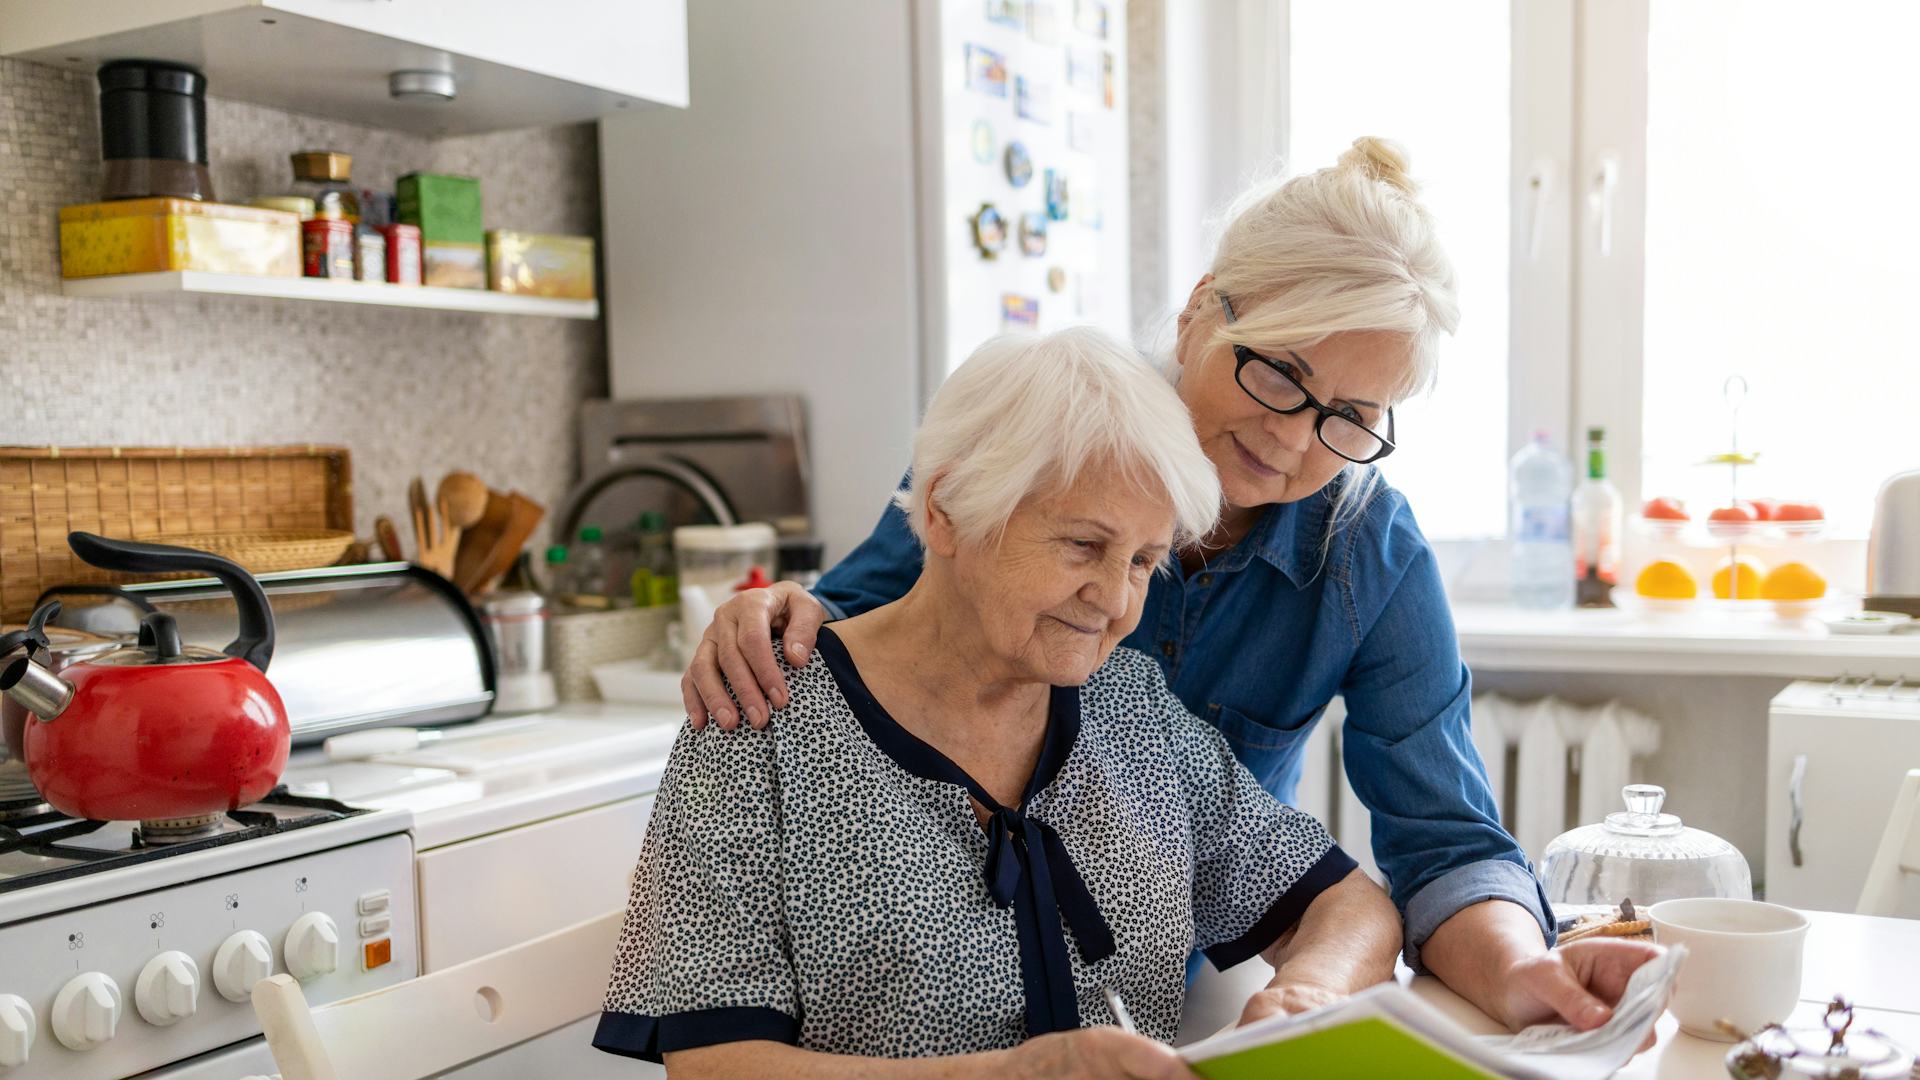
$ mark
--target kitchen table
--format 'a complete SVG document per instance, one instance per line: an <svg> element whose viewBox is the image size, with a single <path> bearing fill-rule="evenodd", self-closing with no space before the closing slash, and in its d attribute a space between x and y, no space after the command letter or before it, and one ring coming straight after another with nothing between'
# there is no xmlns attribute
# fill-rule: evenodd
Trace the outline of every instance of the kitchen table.
<svg viewBox="0 0 1920 1080"><path fill-rule="evenodd" d="M1794 1026L1819 1026L1825 1006L1837 991L1855 1005L1855 1028L1874 1027L1912 1050L1920 1050L1920 921L1809 911L1800 1005L1788 1022ZM1733 1044L1701 1039L1682 1033L1670 1012L1658 1022L1658 1045L1634 1058L1617 1076L1626 1080L1651 1080L1655 1078L1725 1078L1724 1057ZM1415 977L1402 967L1399 978L1410 982L1415 992L1475 1033L1492 1033L1504 1029L1431 976Z"/></svg>
<svg viewBox="0 0 1920 1080"><path fill-rule="evenodd" d="M1920 1051L1920 921L1807 911L1810 924L1804 955L1800 1006L1789 1020L1794 1026L1818 1026L1825 1005L1837 991L1856 1006L1856 1026L1877 1028L1911 1050ZM1248 996L1271 978L1271 969L1256 957L1223 974L1207 966L1190 991L1178 1043L1203 1037L1234 1021ZM1732 1044L1700 1039L1680 1032L1670 1012L1659 1020L1657 1046L1633 1059L1617 1076L1637 1080L1656 1078L1726 1078L1722 1060ZM1471 1032L1494 1033L1505 1029L1431 976L1416 976L1402 965L1396 977Z"/></svg>

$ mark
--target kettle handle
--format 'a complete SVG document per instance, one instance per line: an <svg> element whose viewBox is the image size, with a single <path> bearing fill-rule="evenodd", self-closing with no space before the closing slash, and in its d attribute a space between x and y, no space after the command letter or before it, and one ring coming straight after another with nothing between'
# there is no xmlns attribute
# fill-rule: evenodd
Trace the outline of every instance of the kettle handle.
<svg viewBox="0 0 1920 1080"><path fill-rule="evenodd" d="M226 654L244 660L264 673L275 648L272 614L263 589L251 574L234 562L212 553L183 547L107 538L76 530L67 537L70 548L85 562L103 569L135 573L204 572L218 578L234 596L239 619L239 635L223 649Z"/></svg>

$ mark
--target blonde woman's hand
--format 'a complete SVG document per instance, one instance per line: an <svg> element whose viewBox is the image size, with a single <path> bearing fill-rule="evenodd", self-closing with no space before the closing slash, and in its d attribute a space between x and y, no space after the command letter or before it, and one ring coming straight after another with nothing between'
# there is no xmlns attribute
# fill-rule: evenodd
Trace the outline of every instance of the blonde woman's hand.
<svg viewBox="0 0 1920 1080"><path fill-rule="evenodd" d="M796 582L781 581L768 588L743 590L720 606L705 631L680 684L687 716L696 730L703 728L711 717L726 731L736 729L742 712L751 726L759 730L767 725L771 709L788 706L787 688L774 656L772 640L774 633L783 633L789 664L801 668L811 660L820 626L828 619L824 606Z"/></svg>
<svg viewBox="0 0 1920 1080"><path fill-rule="evenodd" d="M992 1075L1000 1080L1195 1080L1195 1075L1170 1047L1142 1036L1128 1033L1114 1027L1097 1027L1042 1035L1006 1052L1005 1069L995 1068Z"/></svg>

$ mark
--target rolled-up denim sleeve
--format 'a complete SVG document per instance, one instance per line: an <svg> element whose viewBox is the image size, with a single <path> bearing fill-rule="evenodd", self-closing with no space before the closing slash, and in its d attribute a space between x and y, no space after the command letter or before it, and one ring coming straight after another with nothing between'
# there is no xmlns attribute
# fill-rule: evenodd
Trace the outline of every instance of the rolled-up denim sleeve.
<svg viewBox="0 0 1920 1080"><path fill-rule="evenodd" d="M1487 899L1510 900L1533 915L1549 943L1554 939L1553 915L1523 850L1500 823L1496 799L1471 736L1471 675L1460 659L1452 619L1433 554L1409 517L1389 528L1369 570L1399 569L1398 579L1376 611L1356 613L1355 632L1364 632L1342 688L1347 710L1342 752L1352 789L1371 813L1374 856L1406 921L1405 960L1418 972L1419 947L1446 919L1466 907Z"/></svg>
<svg viewBox="0 0 1920 1080"><path fill-rule="evenodd" d="M822 576L811 591L834 619L850 618L901 598L909 591L921 572L923 554L917 539L912 535L904 512L889 501L871 535ZM910 475L902 478L901 489L910 485Z"/></svg>

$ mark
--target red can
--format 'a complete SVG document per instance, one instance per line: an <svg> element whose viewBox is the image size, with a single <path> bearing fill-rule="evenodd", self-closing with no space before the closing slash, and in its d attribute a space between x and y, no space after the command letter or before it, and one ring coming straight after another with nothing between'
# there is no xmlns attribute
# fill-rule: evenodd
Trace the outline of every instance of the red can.
<svg viewBox="0 0 1920 1080"><path fill-rule="evenodd" d="M353 223L344 220L315 218L302 222L302 227L305 276L352 280L354 276L354 240Z"/></svg>
<svg viewBox="0 0 1920 1080"><path fill-rule="evenodd" d="M418 286L422 284L422 241L419 226L406 224L387 224L379 227L386 239L387 281L394 284Z"/></svg>

